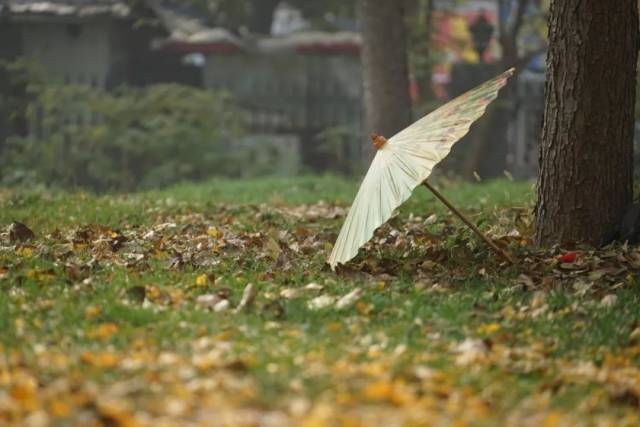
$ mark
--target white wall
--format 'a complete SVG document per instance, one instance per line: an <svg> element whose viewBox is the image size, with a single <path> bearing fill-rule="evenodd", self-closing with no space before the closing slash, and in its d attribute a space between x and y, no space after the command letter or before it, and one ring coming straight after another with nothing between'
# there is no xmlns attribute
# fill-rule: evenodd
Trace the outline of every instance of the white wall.
<svg viewBox="0 0 640 427"><path fill-rule="evenodd" d="M280 110L285 120L284 126L293 128L310 127L322 128L342 124L360 125L360 116L359 112L362 94L361 71L359 57L348 55L311 55L259 54L217 55L208 55L203 74L205 87L226 90L232 93L242 106L255 112L260 110L272 114ZM274 122L278 117L265 117ZM257 117L256 121L260 121L261 117Z"/></svg>
<svg viewBox="0 0 640 427"><path fill-rule="evenodd" d="M41 63L50 76L63 82L87 84L104 87L110 63L109 32L109 21L96 21L77 24L80 33L75 37L72 28L69 24L44 22L29 22L22 25L23 52Z"/></svg>

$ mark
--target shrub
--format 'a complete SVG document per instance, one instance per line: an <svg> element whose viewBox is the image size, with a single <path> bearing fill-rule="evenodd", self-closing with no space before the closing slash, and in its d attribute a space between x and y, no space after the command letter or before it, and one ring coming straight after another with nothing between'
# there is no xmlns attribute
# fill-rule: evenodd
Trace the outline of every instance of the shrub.
<svg viewBox="0 0 640 427"><path fill-rule="evenodd" d="M232 148L232 143L242 133L240 114L226 94L173 84L163 84L141 88L123 87L112 93L87 86L56 85L50 84L41 86L35 101L28 106L29 135L25 137L13 136L6 141L5 153L0 161L0 176L5 184L40 182L61 187L81 187L97 191L111 190L126 191L141 188L160 187L186 180L199 180L216 175L233 175L238 173L238 164L233 158L238 155Z"/></svg>

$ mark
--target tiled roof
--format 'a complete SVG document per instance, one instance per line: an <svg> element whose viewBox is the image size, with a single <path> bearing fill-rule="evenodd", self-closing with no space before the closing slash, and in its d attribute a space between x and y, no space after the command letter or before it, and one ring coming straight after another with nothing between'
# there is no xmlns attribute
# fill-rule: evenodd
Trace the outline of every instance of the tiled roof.
<svg viewBox="0 0 640 427"><path fill-rule="evenodd" d="M3 7L3 12L12 15L33 15L74 16L82 17L84 16L107 15L122 17L128 16L130 12L130 8L125 1L121 0L5 0Z"/></svg>

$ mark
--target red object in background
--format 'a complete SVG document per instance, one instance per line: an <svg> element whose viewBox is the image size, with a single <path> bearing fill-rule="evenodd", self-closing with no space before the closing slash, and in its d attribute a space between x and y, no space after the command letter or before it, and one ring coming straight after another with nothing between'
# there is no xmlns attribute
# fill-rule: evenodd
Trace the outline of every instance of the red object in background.
<svg viewBox="0 0 640 427"><path fill-rule="evenodd" d="M418 84L415 78L411 75L409 78L409 94L412 101L415 102L419 101L420 97L419 88Z"/></svg>
<svg viewBox="0 0 640 427"><path fill-rule="evenodd" d="M558 257L558 260L564 263L570 263L574 262L577 258L577 253L575 252L568 252Z"/></svg>

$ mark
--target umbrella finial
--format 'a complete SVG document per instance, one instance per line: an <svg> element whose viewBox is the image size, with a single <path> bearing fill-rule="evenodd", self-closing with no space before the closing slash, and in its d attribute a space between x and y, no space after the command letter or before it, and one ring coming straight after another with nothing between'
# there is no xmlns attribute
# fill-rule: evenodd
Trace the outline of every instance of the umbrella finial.
<svg viewBox="0 0 640 427"><path fill-rule="evenodd" d="M373 143L373 146L378 150L379 150L387 143L387 139L383 136L374 132L370 134L370 137Z"/></svg>

